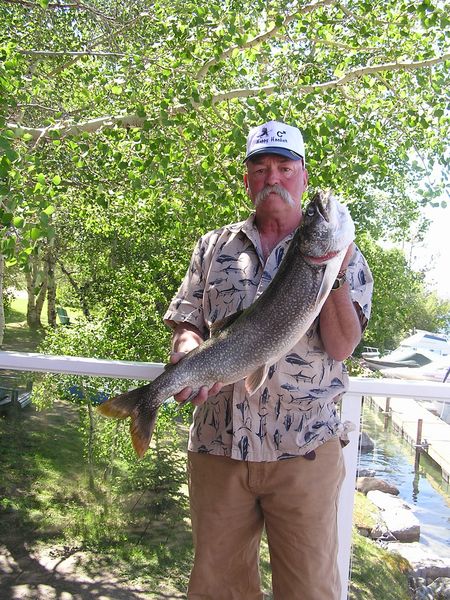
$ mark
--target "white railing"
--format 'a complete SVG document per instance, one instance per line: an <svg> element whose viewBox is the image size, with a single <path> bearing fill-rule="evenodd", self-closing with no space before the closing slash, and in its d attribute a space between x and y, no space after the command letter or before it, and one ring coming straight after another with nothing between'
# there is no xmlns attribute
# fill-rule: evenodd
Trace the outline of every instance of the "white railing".
<svg viewBox="0 0 450 600"><path fill-rule="evenodd" d="M347 599L351 550L352 520L358 453L358 446L362 400L363 396L376 396L450 400L450 385L432 382L405 381L392 379L376 379L351 377L349 389L342 400L341 416L343 421L351 421L356 427L349 435L350 442L344 449L346 475L341 492L338 517L339 537L339 566L342 584L342 593L341 600ZM164 365L160 363L152 363L97 359L81 357L57 356L7 351L0 351L0 369L68 374L141 380L152 380L162 372Z"/></svg>

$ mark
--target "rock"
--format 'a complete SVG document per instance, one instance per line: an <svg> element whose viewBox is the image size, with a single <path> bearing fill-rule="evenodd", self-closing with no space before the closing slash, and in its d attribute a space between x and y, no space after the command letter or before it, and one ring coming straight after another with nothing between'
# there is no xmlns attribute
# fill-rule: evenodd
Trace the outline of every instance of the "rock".
<svg viewBox="0 0 450 600"><path fill-rule="evenodd" d="M372 538L380 531L382 539L389 539L387 531L397 540L406 543L418 541L420 536L420 523L408 504L399 498L389 494L376 490L367 493L368 499L376 505L381 511L380 516L383 522L381 526L374 528Z"/></svg>
<svg viewBox="0 0 450 600"><path fill-rule="evenodd" d="M415 578L423 578L427 581L433 581L438 578L445 579L450 578L450 559L443 559L436 555L426 547L416 542L412 543L401 543L396 542L386 544L386 549L399 554L409 562L411 566L411 575ZM447 588L449 582L447 581Z"/></svg>
<svg viewBox="0 0 450 600"><path fill-rule="evenodd" d="M367 492L377 490L389 494L396 496L399 494L399 490L395 486L390 484L383 480L373 477L357 477L356 489L360 492L367 495Z"/></svg>
<svg viewBox="0 0 450 600"><path fill-rule="evenodd" d="M414 600L450 600L450 578L440 577L428 585L426 585L426 581L421 578L417 581L414 594Z"/></svg>
<svg viewBox="0 0 450 600"><path fill-rule="evenodd" d="M390 531L384 521L380 520L372 529L370 533L370 538L376 540L380 542L395 542L399 539L392 533Z"/></svg>
<svg viewBox="0 0 450 600"><path fill-rule="evenodd" d="M430 590L425 586L422 586L418 588L417 589L414 596L414 600L434 600L434 596Z"/></svg>
<svg viewBox="0 0 450 600"><path fill-rule="evenodd" d="M429 590L427 586L419 586L416 590L414 596L414 600L434 600L434 596L432 592Z"/></svg>
<svg viewBox="0 0 450 600"><path fill-rule="evenodd" d="M427 587L434 593L434 598L437 600L450 600L450 577L439 577Z"/></svg>
<svg viewBox="0 0 450 600"><path fill-rule="evenodd" d="M359 525L356 525L356 526L358 532L361 536L369 538L371 536L371 532L372 530L368 527L363 526Z"/></svg>
<svg viewBox="0 0 450 600"><path fill-rule="evenodd" d="M373 441L366 432L362 431L360 434L359 441L359 448L361 453L369 452L373 450L375 446L374 442Z"/></svg>
<svg viewBox="0 0 450 600"><path fill-rule="evenodd" d="M385 493L377 490L368 492L367 496L379 509L383 511L390 510L397 510L401 508L411 511L411 507L405 501L390 494Z"/></svg>
<svg viewBox="0 0 450 600"><path fill-rule="evenodd" d="M357 477L375 477L376 471L372 469L358 469L357 472Z"/></svg>

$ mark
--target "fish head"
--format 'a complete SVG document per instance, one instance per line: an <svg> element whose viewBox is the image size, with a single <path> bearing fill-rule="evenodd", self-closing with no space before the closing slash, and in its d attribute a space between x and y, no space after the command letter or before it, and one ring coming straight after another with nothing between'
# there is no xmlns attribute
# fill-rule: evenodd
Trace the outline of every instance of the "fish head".
<svg viewBox="0 0 450 600"><path fill-rule="evenodd" d="M338 201L331 191L317 191L304 211L299 231L299 247L300 251L308 262L316 264L325 265L339 255L342 256L355 236L355 227L347 207Z"/></svg>

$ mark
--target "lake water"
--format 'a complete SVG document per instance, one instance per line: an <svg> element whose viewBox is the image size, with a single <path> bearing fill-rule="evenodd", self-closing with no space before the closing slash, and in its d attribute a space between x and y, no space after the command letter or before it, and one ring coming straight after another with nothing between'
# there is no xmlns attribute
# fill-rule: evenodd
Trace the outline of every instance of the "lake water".
<svg viewBox="0 0 450 600"><path fill-rule="evenodd" d="M392 432L390 425L385 431L383 415L379 415L377 410L370 407L365 403L363 414L363 429L375 443L375 449L371 452L360 454L359 469L370 469L375 471L375 476L395 485L399 490L399 496L409 504L420 522L421 529L420 543L426 546L440 557L450 559L450 486L442 480L439 468L426 456L421 455L419 474L414 473L414 452L410 445L400 438L398 434Z"/></svg>

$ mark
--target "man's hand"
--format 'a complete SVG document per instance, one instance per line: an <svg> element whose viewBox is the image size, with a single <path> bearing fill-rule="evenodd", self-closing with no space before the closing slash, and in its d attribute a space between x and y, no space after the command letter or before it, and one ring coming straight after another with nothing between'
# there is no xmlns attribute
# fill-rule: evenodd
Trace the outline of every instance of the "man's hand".
<svg viewBox="0 0 450 600"><path fill-rule="evenodd" d="M190 400L194 405L198 406L205 403L209 396L213 396L217 394L223 386L223 384L217 381L209 390L207 386L202 386L199 390L198 394ZM174 395L174 399L180 403L184 402L189 398L193 391L191 387L186 387L178 393ZM170 355L170 363L175 364L185 356L186 352L172 352Z"/></svg>

